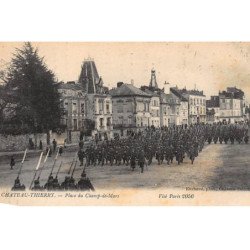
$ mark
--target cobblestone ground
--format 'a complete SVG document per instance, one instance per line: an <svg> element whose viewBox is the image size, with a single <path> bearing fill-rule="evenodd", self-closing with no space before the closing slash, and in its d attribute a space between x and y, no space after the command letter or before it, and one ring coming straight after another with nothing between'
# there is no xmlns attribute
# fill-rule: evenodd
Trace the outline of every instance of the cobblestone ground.
<svg viewBox="0 0 250 250"><path fill-rule="evenodd" d="M219 189L217 188L248 190L250 189L250 167L249 160L250 160L249 149L250 145L241 144L229 145L212 144L206 146L196 159L193 165L186 156L183 164L179 165L175 162L169 166L165 163L158 165L155 160L151 166L145 167L145 171L142 175L138 167L132 172L129 166L122 165L120 166L89 166L86 170L88 176L97 190L103 189L130 188L147 188L151 189L164 188L184 188L188 187L195 188L206 188ZM20 164L18 161L14 170L10 170L9 163L0 163L0 187L11 187L17 175ZM23 167L23 171L20 177L21 182L27 187L29 187L34 174L34 170L38 160L38 157L27 158ZM69 169L75 154L74 152L65 152L62 157L58 158L53 172L56 173L62 161L62 167L58 177L60 182L63 180ZM51 167L53 164L53 156L47 162L40 178L41 185L44 185L51 171ZM82 167L80 167L78 161L74 176L77 181L82 171Z"/></svg>

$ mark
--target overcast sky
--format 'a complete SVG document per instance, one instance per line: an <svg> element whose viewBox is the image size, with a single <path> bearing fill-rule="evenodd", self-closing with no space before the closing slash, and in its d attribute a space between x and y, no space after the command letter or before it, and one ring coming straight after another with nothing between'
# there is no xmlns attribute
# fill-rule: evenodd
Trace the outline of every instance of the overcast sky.
<svg viewBox="0 0 250 250"><path fill-rule="evenodd" d="M37 43L33 42L32 44L39 49L39 55L44 57L45 61L49 68L53 70L59 81L66 81L77 80L80 73L81 65L84 59L90 57L94 59L96 64L99 75L103 78L105 85L111 88L115 86L118 81L130 83L132 78L135 86L139 86L149 84L150 78L150 72L153 67L156 71L158 84L160 88L164 87L164 82L168 81L172 86L185 87L192 90L195 87L200 90L204 90L207 97L218 94L218 91L224 89L228 86L236 86L242 89L246 94L248 101L250 97L250 43L64 43ZM11 60L12 53L14 53L16 47L21 48L24 43L0 43L0 65Z"/></svg>

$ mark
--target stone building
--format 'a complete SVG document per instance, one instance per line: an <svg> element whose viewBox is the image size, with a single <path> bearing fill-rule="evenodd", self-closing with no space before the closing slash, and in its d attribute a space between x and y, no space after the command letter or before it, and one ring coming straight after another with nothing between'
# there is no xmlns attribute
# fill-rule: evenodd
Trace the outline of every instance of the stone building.
<svg viewBox="0 0 250 250"><path fill-rule="evenodd" d="M110 139L112 136L112 105L111 96L107 87L105 87L102 78L99 76L94 60L90 58L84 60L81 68L81 72L79 78L79 83L82 87L83 91L86 95L85 101L86 119L94 121L94 134L98 134L100 138L101 137L108 136Z"/></svg>
<svg viewBox="0 0 250 250"><path fill-rule="evenodd" d="M223 91L219 92L220 114L220 121L225 121L233 123L237 121L241 121L244 120L245 110L245 96L243 91L234 87L228 87L226 91Z"/></svg>
<svg viewBox="0 0 250 250"><path fill-rule="evenodd" d="M136 130L136 131L145 129L146 127L150 126L150 121L151 117L150 112L150 107L151 95L130 84L119 82L117 84L117 88L111 89L110 93L112 97L113 115L113 124L114 130L118 133L125 136L128 130Z"/></svg>
<svg viewBox="0 0 250 250"><path fill-rule="evenodd" d="M66 125L67 129L67 137L70 142L72 131L80 131L85 132L90 129L92 131L92 135L99 135L100 138L105 136L112 137L112 105L111 96L108 92L108 88L104 86L103 79L99 77L95 63L93 59L85 59L82 65L78 83L72 81L67 83L59 83L58 90L61 95L61 105L64 110L64 114L62 118L62 124Z"/></svg>
<svg viewBox="0 0 250 250"><path fill-rule="evenodd" d="M65 125L66 127L66 133L67 141L70 142L72 141L72 132L74 132L74 135L78 130L78 137L80 133L79 131L83 130L84 125L84 121L86 117L85 102L85 94L83 93L82 86L79 84L75 82L71 81L66 83L60 82L58 85L58 92L60 93L61 107L64 110L63 115L61 119L61 124Z"/></svg>
<svg viewBox="0 0 250 250"><path fill-rule="evenodd" d="M220 103L219 96L211 96L210 100L206 100L206 105L207 111L206 110L207 119L206 117L207 123L218 123L220 120Z"/></svg>
<svg viewBox="0 0 250 250"><path fill-rule="evenodd" d="M188 100L177 91L179 90L176 90L176 87L170 87L170 91L171 95L174 100L178 100L180 104L179 109L179 117L177 126L178 125L185 125L189 124L188 121L188 111L189 113L188 106Z"/></svg>
<svg viewBox="0 0 250 250"><path fill-rule="evenodd" d="M203 93L203 91L195 90L187 90L186 88L182 89L178 89L176 86L175 91L177 92L187 100L188 100L188 123L191 124L206 122L206 97Z"/></svg>
<svg viewBox="0 0 250 250"><path fill-rule="evenodd" d="M82 89L81 85L71 81L72 82L63 83L59 83L58 88L58 92L60 93L61 97L61 106L64 110L64 114L62 118L62 124L66 125L68 129L68 130L72 130L74 131L79 130L81 129L83 125L83 121L85 117L85 96L82 90Z"/></svg>
<svg viewBox="0 0 250 250"><path fill-rule="evenodd" d="M183 97L179 97L173 94L170 90L171 88L169 82L164 84L169 86L162 89L159 88L156 78L156 74L154 68L151 71L151 77L150 81L149 86L142 86L141 89L142 90L150 95L151 95L150 108L150 112L151 116L150 121L150 125L154 125L156 127L169 126L187 124L188 116L188 112L186 111L187 107L187 100Z"/></svg>
<svg viewBox="0 0 250 250"><path fill-rule="evenodd" d="M150 115L149 124L150 126L159 127L161 126L161 105L160 107L161 94L162 90L159 89L158 86L156 78L155 70L153 68L151 71L151 77L150 82L148 86L142 86L140 89L151 96L151 98L149 106Z"/></svg>
<svg viewBox="0 0 250 250"><path fill-rule="evenodd" d="M167 126L180 125L179 118L180 107L180 103L179 100L174 99L171 94L167 94L162 91L160 95L160 99L161 121L161 126Z"/></svg>

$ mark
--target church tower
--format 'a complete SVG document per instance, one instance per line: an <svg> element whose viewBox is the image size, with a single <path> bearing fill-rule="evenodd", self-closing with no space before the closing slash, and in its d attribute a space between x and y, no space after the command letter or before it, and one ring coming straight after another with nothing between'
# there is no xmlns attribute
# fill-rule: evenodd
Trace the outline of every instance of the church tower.
<svg viewBox="0 0 250 250"><path fill-rule="evenodd" d="M156 79L156 74L154 69L152 69L151 72L151 78L150 82L149 87L154 88L158 88L158 85Z"/></svg>

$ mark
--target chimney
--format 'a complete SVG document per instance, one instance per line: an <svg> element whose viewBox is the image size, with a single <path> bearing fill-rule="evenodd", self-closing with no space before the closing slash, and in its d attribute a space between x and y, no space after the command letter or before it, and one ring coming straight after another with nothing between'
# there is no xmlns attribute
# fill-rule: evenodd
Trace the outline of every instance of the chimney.
<svg viewBox="0 0 250 250"><path fill-rule="evenodd" d="M117 82L117 88L121 87L123 84L123 82Z"/></svg>

